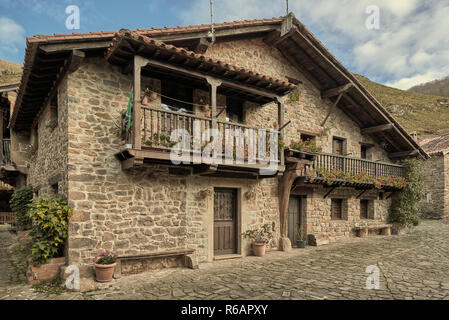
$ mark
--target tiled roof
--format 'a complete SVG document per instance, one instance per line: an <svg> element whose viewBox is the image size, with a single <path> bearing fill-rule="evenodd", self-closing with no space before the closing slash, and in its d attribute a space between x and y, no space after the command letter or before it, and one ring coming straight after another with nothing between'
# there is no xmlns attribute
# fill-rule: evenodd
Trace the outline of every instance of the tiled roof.
<svg viewBox="0 0 449 320"><path fill-rule="evenodd" d="M449 135L442 135L444 136L440 136L423 140L420 144L421 144L422 148L429 154L431 155L433 154L444 153L449 151Z"/></svg>
<svg viewBox="0 0 449 320"><path fill-rule="evenodd" d="M260 74L251 70L243 68L218 60L181 48L177 47L143 35L134 31L125 30L118 33L117 32L105 56L109 59L115 50L119 49L120 45L124 40L129 39L137 41L147 46L158 48L193 60L196 60L204 64L209 65L210 69L214 69L213 67L221 68L233 72L243 74L257 81L260 81L271 85L269 86L277 89L275 90L286 91L296 88L297 86L287 81Z"/></svg>
<svg viewBox="0 0 449 320"><path fill-rule="evenodd" d="M28 43L41 43L57 41L78 40L95 40L111 38L118 32L116 31L99 31L101 32L80 33L64 34L42 35L38 35L26 38ZM207 31L211 29L210 24L202 24L200 25L194 25L184 26L143 29L138 29L134 32L150 37L183 33ZM236 27L255 26L271 24L278 24L282 22L282 17L278 18L248 20L228 22L218 23L214 24L214 29L217 30Z"/></svg>

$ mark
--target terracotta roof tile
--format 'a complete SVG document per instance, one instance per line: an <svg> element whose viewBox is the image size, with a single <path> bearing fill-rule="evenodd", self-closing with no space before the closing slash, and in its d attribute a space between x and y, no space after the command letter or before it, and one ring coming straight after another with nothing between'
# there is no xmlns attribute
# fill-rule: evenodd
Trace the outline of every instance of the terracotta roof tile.
<svg viewBox="0 0 449 320"><path fill-rule="evenodd" d="M435 154L447 152L449 151L449 135L442 135L444 136L440 136L427 139L424 140L420 143L423 149L430 155Z"/></svg>

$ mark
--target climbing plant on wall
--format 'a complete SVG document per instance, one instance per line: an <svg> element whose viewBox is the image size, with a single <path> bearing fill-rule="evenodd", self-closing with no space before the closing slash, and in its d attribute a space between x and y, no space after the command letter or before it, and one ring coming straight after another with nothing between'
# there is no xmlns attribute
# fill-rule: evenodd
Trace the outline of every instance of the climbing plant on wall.
<svg viewBox="0 0 449 320"><path fill-rule="evenodd" d="M31 220L28 214L28 206L31 202L33 198L33 190L31 186L26 186L19 189L16 189L11 198L10 203L11 210L15 213L16 219L16 223L19 229L26 230L31 228Z"/></svg>
<svg viewBox="0 0 449 320"><path fill-rule="evenodd" d="M415 226L419 224L419 218L421 210L421 202L425 194L424 185L424 178L420 170L421 164L417 159L408 159L402 161L401 165L405 166L405 177L407 184L403 191L393 197L392 205L390 211L389 218L390 222L395 222L404 227Z"/></svg>

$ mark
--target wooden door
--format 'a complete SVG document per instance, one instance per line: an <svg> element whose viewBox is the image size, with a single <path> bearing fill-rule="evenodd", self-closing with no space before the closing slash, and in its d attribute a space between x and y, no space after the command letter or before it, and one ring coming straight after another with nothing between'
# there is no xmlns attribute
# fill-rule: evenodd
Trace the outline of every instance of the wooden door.
<svg viewBox="0 0 449 320"><path fill-rule="evenodd" d="M237 193L235 189L215 189L214 200L214 254L217 255L232 254L237 253L237 206L236 195Z"/></svg>
<svg viewBox="0 0 449 320"><path fill-rule="evenodd" d="M287 224L288 228L288 237L290 240L293 246L295 246L298 239L298 231L301 226L301 199L302 198L293 196L289 198L288 216L288 220Z"/></svg>

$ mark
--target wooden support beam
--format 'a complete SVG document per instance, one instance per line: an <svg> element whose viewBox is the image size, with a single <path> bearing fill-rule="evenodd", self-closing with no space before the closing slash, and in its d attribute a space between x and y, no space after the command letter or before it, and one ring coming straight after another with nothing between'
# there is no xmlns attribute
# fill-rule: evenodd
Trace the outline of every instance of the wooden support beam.
<svg viewBox="0 0 449 320"><path fill-rule="evenodd" d="M364 190L356 196L357 199L361 199L360 198L367 190L366 189Z"/></svg>
<svg viewBox="0 0 449 320"><path fill-rule="evenodd" d="M39 48L45 52L48 53L52 53L62 51L82 50L97 49L101 49L109 47L110 43L110 39L109 41L101 41L79 42L70 43L56 44L50 44L40 45ZM113 37L112 35L111 38Z"/></svg>
<svg viewBox="0 0 449 320"><path fill-rule="evenodd" d="M127 170L132 168L136 166L143 165L143 159L133 157L125 160L124 160L121 162L122 166L122 170Z"/></svg>
<svg viewBox="0 0 449 320"><path fill-rule="evenodd" d="M217 172L218 166L219 165L201 164L199 165L197 165L193 166L193 170L192 174L195 175L206 174L213 173Z"/></svg>
<svg viewBox="0 0 449 320"><path fill-rule="evenodd" d="M193 50L196 53L202 54L206 53L207 49L210 47L211 43L206 37L203 37L199 39Z"/></svg>
<svg viewBox="0 0 449 320"><path fill-rule="evenodd" d="M210 94L211 108L212 128L213 129L218 129L217 116L217 89L222 83L220 80L207 76L206 79L211 88Z"/></svg>
<svg viewBox="0 0 449 320"><path fill-rule="evenodd" d="M337 106L341 99L343 95L343 93L340 93L337 99L329 109L328 113L325 118L321 124L321 127L323 127L327 121L332 112L336 106Z"/></svg>
<svg viewBox="0 0 449 320"><path fill-rule="evenodd" d="M177 66L152 59L145 59L148 61L148 65L163 68L177 72L183 73L196 78L205 79L209 76L203 73L194 71L183 67ZM222 85L231 88L247 92L259 96L263 96L272 99L278 98L277 94L266 91L262 89L246 86L230 81L222 79L216 79L221 81Z"/></svg>
<svg viewBox="0 0 449 320"><path fill-rule="evenodd" d="M349 83L342 86L324 91L321 93L322 99L330 98L331 97L337 96L348 91L349 89L353 87L353 83Z"/></svg>
<svg viewBox="0 0 449 320"><path fill-rule="evenodd" d="M280 97L276 99L276 100L278 107L278 122L279 128L282 128L282 130L285 126L284 122L285 108L285 97ZM285 160L284 158L285 156L283 150L280 153L280 164L283 165L284 165ZM282 140L283 142L283 134L281 130L279 133L279 140Z"/></svg>
<svg viewBox="0 0 449 320"><path fill-rule="evenodd" d="M392 123L388 123L390 124L386 124L372 127L362 129L361 132L363 135L375 133L382 132L386 131L391 130L394 128L394 124Z"/></svg>
<svg viewBox="0 0 449 320"><path fill-rule="evenodd" d="M323 199L325 199L339 186L334 186L332 187L331 187L329 191L324 195Z"/></svg>
<svg viewBox="0 0 449 320"><path fill-rule="evenodd" d="M134 56L133 75L133 96L134 98L133 102L132 125L132 140L133 148L139 150L141 149L141 95L141 72L142 68L148 64L148 60L139 56Z"/></svg>
<svg viewBox="0 0 449 320"><path fill-rule="evenodd" d="M405 151L393 153L388 154L389 158L403 158L415 156L418 156L420 153L418 149L414 149L416 150Z"/></svg>

